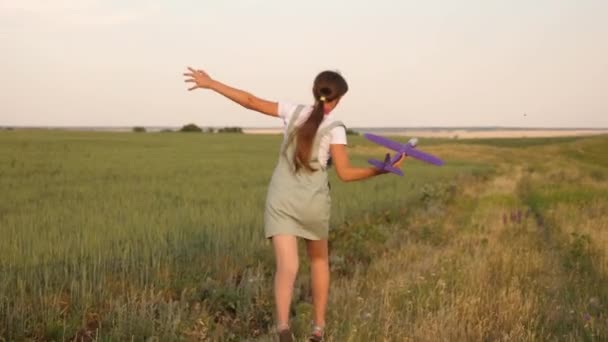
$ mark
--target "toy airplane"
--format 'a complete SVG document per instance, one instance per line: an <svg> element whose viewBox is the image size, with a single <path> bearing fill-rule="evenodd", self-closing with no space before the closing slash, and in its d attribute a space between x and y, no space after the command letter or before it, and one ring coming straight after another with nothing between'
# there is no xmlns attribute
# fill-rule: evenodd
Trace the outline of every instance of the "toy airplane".
<svg viewBox="0 0 608 342"><path fill-rule="evenodd" d="M402 153L406 155L425 162L428 163L439 166L443 165L443 161L436 157L416 149L415 150L418 140L415 138L410 139L406 145L377 135L367 133L363 135L368 140L397 152L391 159L390 153L387 153L384 161L372 159L368 160L369 163L379 169L402 176L404 175L401 170L392 166L396 162L398 161Z"/></svg>

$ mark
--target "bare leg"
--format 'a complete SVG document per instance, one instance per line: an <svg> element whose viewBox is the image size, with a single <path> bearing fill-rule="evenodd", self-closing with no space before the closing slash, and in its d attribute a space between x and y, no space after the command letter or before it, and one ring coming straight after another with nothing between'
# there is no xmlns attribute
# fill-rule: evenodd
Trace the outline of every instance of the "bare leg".
<svg viewBox="0 0 608 342"><path fill-rule="evenodd" d="M272 238L276 263L276 270L274 282L276 310L277 312L277 325L279 329L288 327L289 317L289 311L293 292L293 288L299 265L297 244L297 240L295 236L285 235L277 235Z"/></svg>
<svg viewBox="0 0 608 342"><path fill-rule="evenodd" d="M314 313L314 324L320 327L325 327L325 314L328 297L330 273L329 273L328 250L328 244L327 240L307 240L307 249L311 267L311 276Z"/></svg>

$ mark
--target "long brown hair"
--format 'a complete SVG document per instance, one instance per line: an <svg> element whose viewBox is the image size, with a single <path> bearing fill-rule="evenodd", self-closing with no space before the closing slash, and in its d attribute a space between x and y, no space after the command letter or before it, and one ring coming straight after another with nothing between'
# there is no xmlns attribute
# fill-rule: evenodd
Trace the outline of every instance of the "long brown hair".
<svg viewBox="0 0 608 342"><path fill-rule="evenodd" d="M323 71L315 77L313 88L313 94L315 101L314 106L310 115L305 122L298 127L295 134L296 142L296 147L293 159L296 172L303 168L310 172L317 171L310 164L312 145L318 129L324 117L324 102L330 102L343 96L348 90L348 86L345 80L339 73L332 71Z"/></svg>

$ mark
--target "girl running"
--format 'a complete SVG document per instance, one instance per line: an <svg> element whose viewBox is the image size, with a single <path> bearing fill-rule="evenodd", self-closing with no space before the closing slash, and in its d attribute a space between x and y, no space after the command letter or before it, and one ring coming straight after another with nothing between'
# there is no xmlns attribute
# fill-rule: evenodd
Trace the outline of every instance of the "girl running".
<svg viewBox="0 0 608 342"><path fill-rule="evenodd" d="M289 312L294 284L299 265L297 243L297 237L305 239L311 267L311 284L314 310L313 324L309 341L322 341L325 324L325 314L329 287L328 234L330 214L330 200L327 170L331 159L339 179L346 182L366 179L384 173L374 167L360 168L351 166L348 158L345 126L329 115L349 89L342 75L332 71L321 72L314 80L313 89L314 104L310 106L264 100L244 91L231 87L213 79L205 71L188 68L185 82L194 84L188 90L210 89L247 108L267 115L281 118L285 124L284 137L278 160L269 185L264 216L266 237L272 240L276 263L274 287L278 336L281 342L294 340L289 324ZM404 156L393 166L400 167Z"/></svg>

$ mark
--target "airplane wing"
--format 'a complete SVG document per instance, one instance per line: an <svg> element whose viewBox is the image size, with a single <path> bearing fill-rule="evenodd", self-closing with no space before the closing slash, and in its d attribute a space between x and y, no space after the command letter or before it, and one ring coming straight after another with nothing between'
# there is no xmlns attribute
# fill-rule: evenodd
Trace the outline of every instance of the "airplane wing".
<svg viewBox="0 0 608 342"><path fill-rule="evenodd" d="M368 133L367 133L363 135L367 139L375 143L383 146L395 151L400 152L404 149L404 144L399 143L383 137Z"/></svg>
<svg viewBox="0 0 608 342"><path fill-rule="evenodd" d="M416 149L408 145L405 149L405 154L412 157L431 164L439 166L443 165L443 161L440 159L434 156Z"/></svg>
<svg viewBox="0 0 608 342"><path fill-rule="evenodd" d="M409 140L411 142L404 144L376 135L367 133L363 135L368 140L397 152L392 159L388 156L385 158L384 162L377 160L369 160L370 163L380 169L402 175L403 173L398 169L392 167L392 164L398 160L400 156L400 153L404 153L409 156L422 161L435 165L440 166L444 164L442 160L434 156L419 150L415 148L416 141Z"/></svg>

